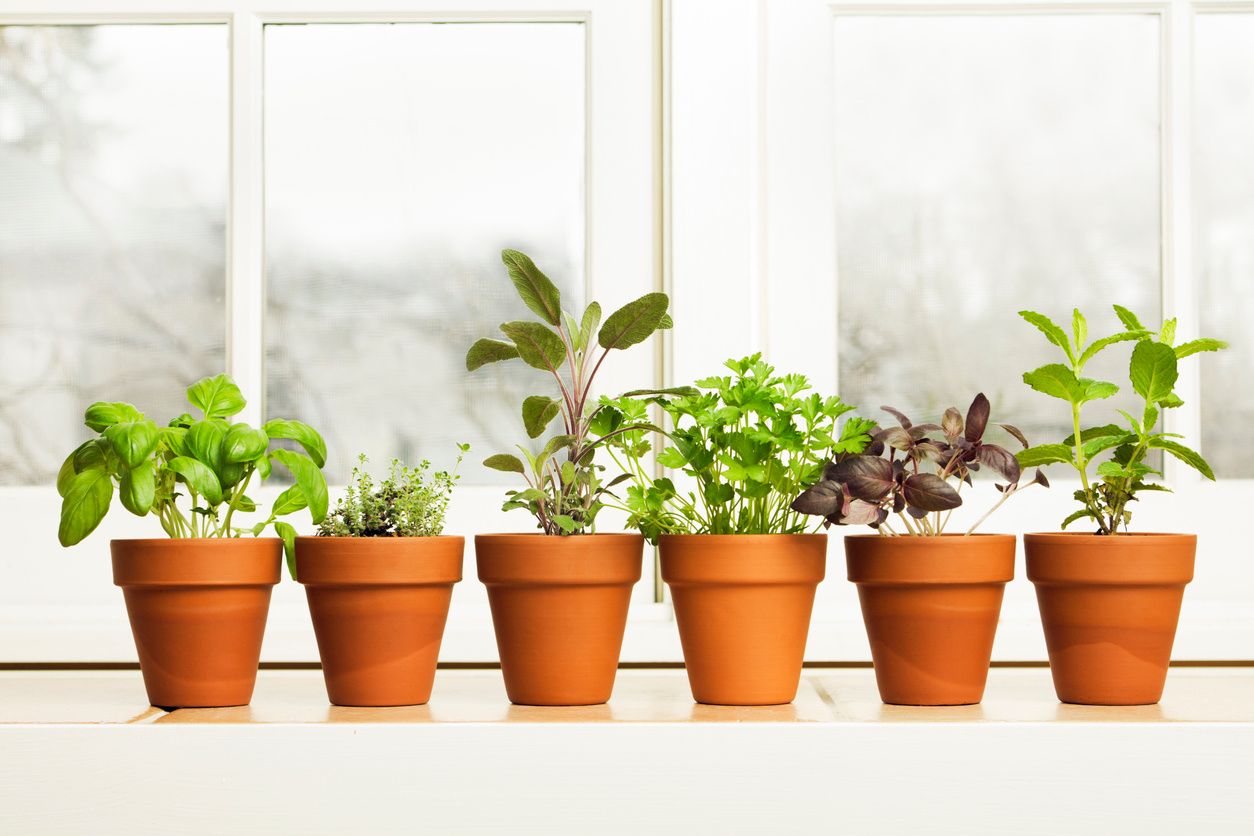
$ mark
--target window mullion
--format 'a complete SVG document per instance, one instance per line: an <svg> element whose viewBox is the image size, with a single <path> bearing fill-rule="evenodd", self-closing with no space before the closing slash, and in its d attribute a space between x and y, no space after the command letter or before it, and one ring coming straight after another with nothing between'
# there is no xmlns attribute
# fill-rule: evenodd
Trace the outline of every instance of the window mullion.
<svg viewBox="0 0 1254 836"><path fill-rule="evenodd" d="M1174 0L1163 16L1162 84L1163 116L1162 233L1163 243L1162 286L1164 317L1177 317L1179 334L1188 340L1198 335L1199 313L1192 245L1192 49L1193 9L1190 0ZM1182 365L1176 389L1184 401L1183 407L1165 412L1164 429L1184 435L1186 444L1194 445L1201 436L1200 374L1196 363ZM1168 455L1164 463L1166 480L1177 485L1192 484L1198 478L1194 471Z"/></svg>
<svg viewBox="0 0 1254 836"><path fill-rule="evenodd" d="M256 14L238 12L231 15L230 65L230 193L227 242L227 368L244 392L249 404L240 419L259 424L263 413L264 381L264 293L263 166L263 81L264 75L262 22Z"/></svg>

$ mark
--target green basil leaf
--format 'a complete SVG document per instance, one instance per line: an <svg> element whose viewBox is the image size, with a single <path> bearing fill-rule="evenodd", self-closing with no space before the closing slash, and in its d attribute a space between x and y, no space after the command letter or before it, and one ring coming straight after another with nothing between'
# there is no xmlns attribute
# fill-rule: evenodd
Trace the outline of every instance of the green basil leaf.
<svg viewBox="0 0 1254 836"><path fill-rule="evenodd" d="M219 505L223 499L220 481L214 471L207 465L196 458L186 457L176 457L165 464L166 468L178 474L189 487L204 498L209 505Z"/></svg>
<svg viewBox="0 0 1254 836"><path fill-rule="evenodd" d="M264 424L262 429L270 439L279 438L293 440L299 443L316 465L320 468L325 466L327 454L326 444L321 435L310 426L300 421L285 419L272 419Z"/></svg>
<svg viewBox="0 0 1254 836"><path fill-rule="evenodd" d="M151 460L145 460L135 467L123 472L120 480L119 498L126 509L137 516L145 516L151 509L155 498L156 482L155 478L156 464Z"/></svg>
<svg viewBox="0 0 1254 836"><path fill-rule="evenodd" d="M269 437L265 432L241 423L229 425L222 443L226 463L240 463L252 461L265 453L269 445Z"/></svg>
<svg viewBox="0 0 1254 836"><path fill-rule="evenodd" d="M102 432L109 427L119 423L143 420L144 415L131 404L122 402L97 402L88 407L85 413L85 425L96 432Z"/></svg>
<svg viewBox="0 0 1254 836"><path fill-rule="evenodd" d="M295 581L297 580L297 568L295 552L295 543L297 532L291 524L281 521L276 521L274 525L276 533L283 539L285 558L290 577Z"/></svg>
<svg viewBox="0 0 1254 836"><path fill-rule="evenodd" d="M159 440L159 431L155 423L147 419L137 421L119 423L106 428L103 434L120 461L127 469L136 467L153 453Z"/></svg>
<svg viewBox="0 0 1254 836"><path fill-rule="evenodd" d="M56 484L59 495L64 498L70 488L75 476L85 468L77 464L81 458L93 454L86 452L90 450L94 451L96 466L103 467L104 461L98 447L98 439L90 439L82 444L68 455L64 461L58 473Z"/></svg>
<svg viewBox="0 0 1254 836"><path fill-rule="evenodd" d="M187 389L187 400L194 406L200 409L206 418L225 418L236 414L242 410L246 403L239 388L227 374L220 374L215 376L201 379Z"/></svg>
<svg viewBox="0 0 1254 836"><path fill-rule="evenodd" d="M278 495L275 500L272 509L273 516L284 516L299 511L309 506L298 484L293 484Z"/></svg>
<svg viewBox="0 0 1254 836"><path fill-rule="evenodd" d="M187 428L180 426L168 426L160 429L159 438L165 444L166 448L176 456L185 456L190 455L186 442Z"/></svg>
<svg viewBox="0 0 1254 836"><path fill-rule="evenodd" d="M109 473L102 467L92 467L76 475L70 484L63 499L58 536L61 545L67 547L77 544L94 531L107 513L113 494L113 484Z"/></svg>
<svg viewBox="0 0 1254 836"><path fill-rule="evenodd" d="M318 466L311 458L289 450L278 449L271 452L271 456L291 472L307 501L314 524L319 523L325 518L328 508L328 491L324 476Z"/></svg>
<svg viewBox="0 0 1254 836"><path fill-rule="evenodd" d="M208 419L195 422L185 436L186 446L191 458L196 459L214 470L215 474L219 474L224 463L223 446L227 425L219 420Z"/></svg>

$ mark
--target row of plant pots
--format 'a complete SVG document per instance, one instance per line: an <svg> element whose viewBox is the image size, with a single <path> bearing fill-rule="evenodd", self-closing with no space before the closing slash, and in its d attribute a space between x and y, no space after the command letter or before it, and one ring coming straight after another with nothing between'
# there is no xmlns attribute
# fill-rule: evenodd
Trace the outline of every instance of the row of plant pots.
<svg viewBox="0 0 1254 836"><path fill-rule="evenodd" d="M816 584L824 577L826 539L819 526L866 526L876 533L845 538L849 578L857 584L884 700L918 704L975 702L981 698L1004 585L1013 574L1014 538L974 534L990 515L1026 488L1050 486L1041 468L1057 464L1077 473L1076 509L1061 525L1087 524L1094 533L1026 535L1028 577L1035 583L1059 697L1077 703L1140 703L1158 700L1195 544L1191 535L1131 535L1132 505L1143 491L1164 490L1154 456L1169 455L1213 480L1206 460L1160 428L1161 413L1184 403L1175 390L1179 359L1225 346L1205 337L1178 344L1174 319L1150 329L1125 307L1112 306L1122 330L1092 340L1080 310L1072 313L1070 334L1042 313L1019 311L1063 356L1022 375L1030 389L1068 403L1072 435L1034 447L1014 424L990 424L990 399L977 393L965 414L951 406L937 421L917 424L891 406L884 427L836 397L816 394L802 374L780 374L758 354L725 362L725 373L674 388L630 391L616 398L592 395L605 359L673 326L665 293L648 293L604 317L594 301L577 317L563 308L559 288L523 253L506 249L501 260L531 319L502 323L504 338L481 338L467 349L466 370L514 360L547 374L551 393L526 397L519 410L529 442L482 463L517 480L502 509L528 514L539 534L477 536L478 577L487 585L508 694L517 703L596 703L610 697L632 585L639 579L645 542L658 544L694 694L701 703L785 703L795 696ZM319 432L297 420L271 419L257 429L235 419L246 402L231 378L217 374L188 387L189 412L160 427L128 402L97 402L87 408L84 424L97 434L69 454L56 479L62 502L59 541L74 546L100 525L116 495L128 512L157 519L170 541L114 541L115 574L125 591L151 699L158 705L224 704L248 700L281 545L293 577L305 584L332 701L347 704L400 704L427 700L451 591L461 572L462 541L440 536L457 473L398 463L379 481L361 463L333 509L323 472L328 450ZM1120 386L1084 376L1095 356L1129 343L1128 381L1140 407L1121 424L1081 422L1086 405L1112 397ZM992 475L998 498L963 534L948 534L953 514L980 472ZM292 478L266 515L246 493L253 479L265 481L276 465ZM598 518L607 507L623 515L628 534L598 534ZM318 536L303 538L282 518L307 509Z"/></svg>
<svg viewBox="0 0 1254 836"><path fill-rule="evenodd" d="M488 534L474 538L479 577L487 587L506 689L511 702L530 705L595 705L611 698L632 588L641 576L644 537L628 533L554 538L531 534ZM678 535L660 537L661 573L670 589L693 698L705 704L750 705L790 703L798 688L816 586L825 577L826 534L793 535ZM1066 703L1153 704L1162 694L1184 586L1192 577L1195 538L1187 535L1148 535L1114 540L1086 535L1038 534L1025 536L1029 578L1035 583L1058 697ZM857 535L844 538L849 578L858 589L881 696L886 703L916 705L971 704L982 700L1005 584L1014 577L1015 539L1011 534L902 538ZM463 537L303 537L296 540L297 574L306 591L329 697L338 706L422 705L430 697L453 586L462 576ZM123 588L150 702L167 707L239 705L251 699L272 587L279 581L281 540L265 539L113 540L114 581Z"/></svg>

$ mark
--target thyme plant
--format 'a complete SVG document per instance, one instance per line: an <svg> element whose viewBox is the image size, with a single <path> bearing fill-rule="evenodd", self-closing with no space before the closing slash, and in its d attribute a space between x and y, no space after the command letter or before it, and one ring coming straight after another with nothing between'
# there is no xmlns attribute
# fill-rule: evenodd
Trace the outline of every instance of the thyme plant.
<svg viewBox="0 0 1254 836"><path fill-rule="evenodd" d="M397 459L392 460L387 475L377 483L366 468L368 461L364 454L360 455L344 494L333 509L319 525L317 535L331 537L433 537L443 533L447 508L454 487L460 477L457 472L465 453L469 451L469 445L458 444L459 454L452 470L432 473L430 460L424 460L415 468L405 466Z"/></svg>

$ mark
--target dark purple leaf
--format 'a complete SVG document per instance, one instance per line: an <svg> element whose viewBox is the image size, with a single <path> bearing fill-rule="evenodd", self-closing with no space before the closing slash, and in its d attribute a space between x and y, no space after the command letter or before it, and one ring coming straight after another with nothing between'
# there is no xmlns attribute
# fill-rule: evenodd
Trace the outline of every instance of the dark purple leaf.
<svg viewBox="0 0 1254 836"><path fill-rule="evenodd" d="M908 429L912 426L911 421L900 411L892 407L886 406L880 406L881 410L887 412L895 417L899 422L903 428Z"/></svg>
<svg viewBox="0 0 1254 836"><path fill-rule="evenodd" d="M805 491L793 501L790 507L795 511L803 514L825 516L832 515L839 511L844 501L842 486L838 483L833 481L821 481Z"/></svg>
<svg viewBox="0 0 1254 836"><path fill-rule="evenodd" d="M879 458L863 455L839 463L833 473L833 479L846 486L851 496L870 502L878 502L892 490L895 485L893 467L889 462Z"/></svg>
<svg viewBox="0 0 1254 836"><path fill-rule="evenodd" d="M913 446L914 440L911 436L910 432L905 429L899 428L891 428L881 431L874 436L872 440L881 442L898 450L907 451Z"/></svg>
<svg viewBox="0 0 1254 836"><path fill-rule="evenodd" d="M963 434L964 423L961 415L956 408L951 407L946 410L942 419L941 424L944 433L949 439L954 439Z"/></svg>
<svg viewBox="0 0 1254 836"><path fill-rule="evenodd" d="M907 512L908 514L916 519L920 519L927 516L929 512L921 508L913 506L909 506Z"/></svg>
<svg viewBox="0 0 1254 836"><path fill-rule="evenodd" d="M979 449L979 460L995 470L1012 483L1017 483L1021 474L1021 468L1015 456L1004 448L993 444L982 444Z"/></svg>
<svg viewBox="0 0 1254 836"><path fill-rule="evenodd" d="M1008 424L999 424L1003 429L1017 439L1022 444L1025 449L1029 449L1030 445L1024 434L1016 426Z"/></svg>
<svg viewBox="0 0 1254 836"><path fill-rule="evenodd" d="M903 495L899 492L894 494L892 509L894 513L900 513L906 508L906 501Z"/></svg>
<svg viewBox="0 0 1254 836"><path fill-rule="evenodd" d="M926 511L935 511L946 510L960 506L963 502L957 491L938 476L931 474L916 474L906 478L903 489L908 506Z"/></svg>
<svg viewBox="0 0 1254 836"><path fill-rule="evenodd" d="M928 432L940 431L941 427L938 424L932 423L914 424L909 430L910 436L916 440L922 439Z"/></svg>
<svg viewBox="0 0 1254 836"><path fill-rule="evenodd" d="M973 442L979 441L982 437L986 427L990 412L990 404L987 398L983 393L979 393L973 401L967 413L964 433L966 440Z"/></svg>
<svg viewBox="0 0 1254 836"><path fill-rule="evenodd" d="M1043 472L1040 468L1037 468L1034 475L1033 482L1047 488L1050 486L1048 480Z"/></svg>
<svg viewBox="0 0 1254 836"><path fill-rule="evenodd" d="M875 456L881 456L885 450L885 446L882 442L874 441L864 450L864 455Z"/></svg>
<svg viewBox="0 0 1254 836"><path fill-rule="evenodd" d="M852 499L842 511L840 520L840 524L849 525L878 525L881 520L881 510L877 505L857 499Z"/></svg>

